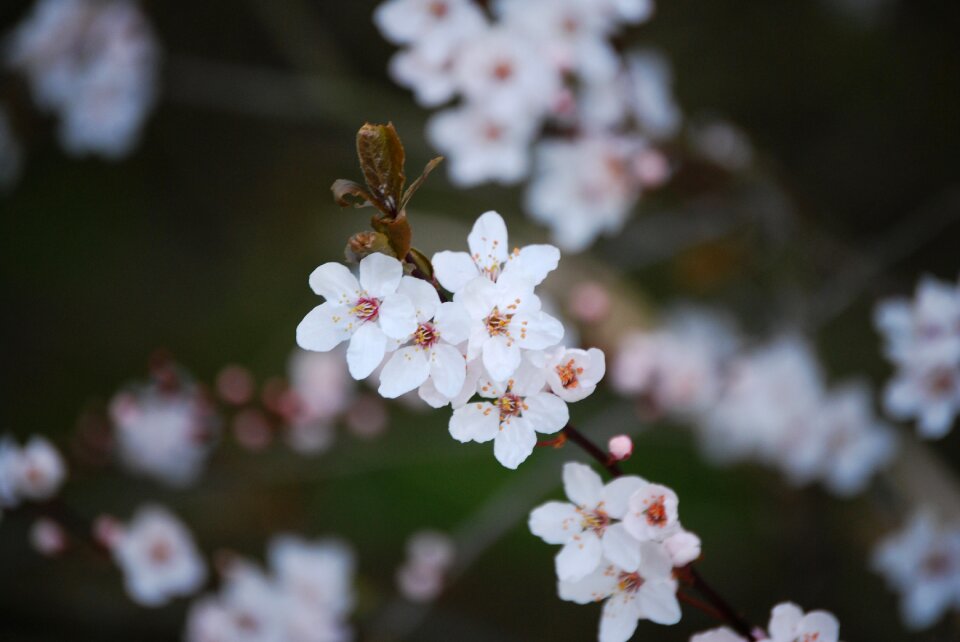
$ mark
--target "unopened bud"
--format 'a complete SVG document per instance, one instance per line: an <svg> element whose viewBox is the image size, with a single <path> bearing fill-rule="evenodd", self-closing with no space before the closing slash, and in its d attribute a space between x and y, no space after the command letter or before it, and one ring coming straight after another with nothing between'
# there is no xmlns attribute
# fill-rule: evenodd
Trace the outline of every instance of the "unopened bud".
<svg viewBox="0 0 960 642"><path fill-rule="evenodd" d="M68 539L66 534L61 526L56 522L48 518L39 518L31 527L29 536L30 542L34 549L42 555L50 557L61 554L67 547Z"/></svg>
<svg viewBox="0 0 960 642"><path fill-rule="evenodd" d="M633 449L633 444L631 438L626 435L618 435L611 438L608 443L608 449L612 459L615 461L622 461L627 459L631 456Z"/></svg>
<svg viewBox="0 0 960 642"><path fill-rule="evenodd" d="M394 253L390 246L387 236L383 233L371 231L365 231L353 235L350 238L345 249L345 255L348 262L358 263L364 258L374 253L383 253L396 258Z"/></svg>

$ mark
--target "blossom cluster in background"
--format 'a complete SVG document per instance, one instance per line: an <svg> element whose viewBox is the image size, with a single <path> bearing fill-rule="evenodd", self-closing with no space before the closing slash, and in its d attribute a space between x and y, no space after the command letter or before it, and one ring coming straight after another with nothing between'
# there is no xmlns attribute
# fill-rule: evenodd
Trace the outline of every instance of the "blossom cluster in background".
<svg viewBox="0 0 960 642"><path fill-rule="evenodd" d="M884 396L885 407L889 415L898 420L915 419L920 436L929 439L942 438L950 431L960 410L960 285L926 277L919 282L914 299L894 298L882 302L876 308L875 323L885 342L884 353L896 368L896 373L886 388Z"/></svg>
<svg viewBox="0 0 960 642"><path fill-rule="evenodd" d="M408 540L406 550L407 558L396 573L396 582L401 595L413 602L429 602L435 600L443 590L447 579L447 575L454 560L455 548L452 539L444 533L425 529L414 534Z"/></svg>
<svg viewBox="0 0 960 642"><path fill-rule="evenodd" d="M233 642L237 641L264 642L345 642L354 638L348 618L354 606L354 583L355 563L352 552L341 542L333 540L307 541L291 535L281 535L273 538L268 547L269 573L248 560L232 559L225 563L222 585L218 593L198 598L188 613L185 637L186 642Z"/></svg>
<svg viewBox="0 0 960 642"><path fill-rule="evenodd" d="M56 115L59 120L59 137L61 145L71 155L95 154L112 159L127 156L138 141L143 124L156 99L159 58L159 46L145 17L134 0L42 0L36 4L31 14L8 35L3 54L5 65L26 75L37 107Z"/></svg>
<svg viewBox="0 0 960 642"><path fill-rule="evenodd" d="M811 347L799 337L785 336L766 345L746 349L730 326L705 313L689 312L670 318L659 330L634 332L621 342L611 375L612 386L622 394L640 399L641 408L689 422L694 428L706 453L713 459L726 462L751 459L779 469L797 485L818 481L839 495L853 495L863 490L875 472L890 462L895 452L894 433L874 415L870 390L864 383L849 383L828 387Z"/></svg>
<svg viewBox="0 0 960 642"><path fill-rule="evenodd" d="M673 101L670 70L661 55L650 51L619 54L610 42L625 26L646 22L654 12L651 0L500 0L491 4L488 15L474 0L389 0L378 7L373 18L386 39L403 47L389 64L394 81L413 90L419 103L430 108L444 105L459 96L462 101L431 116L426 131L433 144L448 157L451 180L466 187L490 181L511 185L531 177L525 199L528 214L551 228L556 243L569 252L583 250L598 236L619 230L645 187L659 185L669 177L669 163L651 142L676 134L682 117Z"/></svg>

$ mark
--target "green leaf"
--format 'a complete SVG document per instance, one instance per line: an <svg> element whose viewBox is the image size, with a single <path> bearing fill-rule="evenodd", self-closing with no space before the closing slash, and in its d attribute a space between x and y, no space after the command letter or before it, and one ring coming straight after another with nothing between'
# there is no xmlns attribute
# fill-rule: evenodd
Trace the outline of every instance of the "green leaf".
<svg viewBox="0 0 960 642"><path fill-rule="evenodd" d="M403 195L399 209L405 209L411 199L422 185L429 174L444 160L444 156L438 156L427 163L422 173L407 189Z"/></svg>
<svg viewBox="0 0 960 642"><path fill-rule="evenodd" d="M361 185L353 181L345 179L338 179L333 183L331 187L336 203L342 207L352 206L358 208L371 206L375 204L374 197Z"/></svg>
<svg viewBox="0 0 960 642"><path fill-rule="evenodd" d="M357 149L361 167L369 192L378 200L374 201L387 216L394 217L400 210L400 204L405 178L404 170L405 156L401 141L392 123L381 125L366 123L357 133Z"/></svg>

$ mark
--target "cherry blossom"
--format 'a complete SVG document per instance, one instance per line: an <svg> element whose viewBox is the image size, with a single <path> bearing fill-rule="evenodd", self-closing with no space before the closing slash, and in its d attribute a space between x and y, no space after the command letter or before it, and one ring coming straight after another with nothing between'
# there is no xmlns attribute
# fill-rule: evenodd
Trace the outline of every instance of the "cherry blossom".
<svg viewBox="0 0 960 642"><path fill-rule="evenodd" d="M315 293L325 298L325 302L310 311L297 327L297 343L301 348L322 352L329 351L342 342L348 340L347 358L350 374L356 379L366 378L380 365L387 350L389 339L403 340L417 329L416 311L408 296L397 291L402 281L413 277L404 277L401 263L395 258L376 253L361 259L359 270L359 281L343 264L330 262L321 265L310 276L309 283Z"/></svg>
<svg viewBox="0 0 960 642"><path fill-rule="evenodd" d="M175 597L188 595L199 589L206 577L206 568L188 530L173 514L158 505L139 508L112 546L113 557L124 573L125 587L131 599L145 606L162 606Z"/></svg>
<svg viewBox="0 0 960 642"><path fill-rule="evenodd" d="M58 492L64 481L67 473L65 463L59 452L50 441L38 434L30 438L23 447L18 446L12 437L7 436L0 440L0 507L14 508L22 501L43 501L51 498Z"/></svg>
<svg viewBox="0 0 960 642"><path fill-rule="evenodd" d="M374 22L386 38L396 44L413 44L421 56L434 60L442 59L448 56L453 48L459 49L465 41L482 31L487 24L483 14L472 0L387 0L377 7L373 16Z"/></svg>
<svg viewBox="0 0 960 642"><path fill-rule="evenodd" d="M773 608L768 628L771 642L804 642L808 641L825 642L838 642L839 630L839 623L833 615L824 611L812 611L805 614L797 605L790 603L782 603Z"/></svg>
<svg viewBox="0 0 960 642"><path fill-rule="evenodd" d="M579 401L592 394L606 370L604 352L594 347L588 350L564 348L558 348L547 354L545 367L546 381L552 392L568 403Z"/></svg>
<svg viewBox="0 0 960 642"><path fill-rule="evenodd" d="M670 489L662 485L646 483L641 486L629 497L627 511L623 518L626 530L636 539L642 541L650 540L655 541L662 541L674 532L678 525L678 496Z"/></svg>
<svg viewBox="0 0 960 642"><path fill-rule="evenodd" d="M411 536L407 543L407 558L397 572L396 581L402 595L413 602L429 602L437 598L444 587L445 577L453 561L454 555L454 545L450 537L441 532L427 530L418 532Z"/></svg>

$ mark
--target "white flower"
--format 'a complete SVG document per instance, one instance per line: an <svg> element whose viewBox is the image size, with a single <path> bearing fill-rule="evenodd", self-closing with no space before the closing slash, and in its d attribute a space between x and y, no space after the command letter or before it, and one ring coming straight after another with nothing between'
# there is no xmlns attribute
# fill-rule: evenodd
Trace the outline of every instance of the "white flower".
<svg viewBox="0 0 960 642"><path fill-rule="evenodd" d="M681 611L676 595L677 583L672 574L673 566L659 544L651 542L639 543L641 551L641 560L636 571L629 572L610 564L605 564L578 582L558 582L559 594L562 599L584 604L606 599L602 612L599 630L599 642L625 642L631 638L640 619L648 619L656 623L669 625L677 623L681 618Z"/></svg>
<svg viewBox="0 0 960 642"><path fill-rule="evenodd" d="M698 559L701 554L701 541L699 537L693 533L682 529L667 537L663 540L664 549L670 558L674 566L679 567L685 566Z"/></svg>
<svg viewBox="0 0 960 642"><path fill-rule="evenodd" d="M531 532L549 544L563 544L555 560L558 578L563 581L578 581L596 570L604 557L623 569L632 572L639 568L641 550L638 542L628 534L623 524L613 521L622 519L626 513L628 497L645 482L641 478L631 476L618 478L605 485L597 474L588 466L577 463L566 463L563 470L563 481L566 494L572 503L548 502L533 510L530 515L529 526Z"/></svg>
<svg viewBox="0 0 960 642"><path fill-rule="evenodd" d="M474 224L468 237L469 252L442 251L435 253L432 259L436 278L443 287L453 293L457 293L471 280L479 276L485 276L495 282L501 274L510 274L524 278L534 286L538 285L557 267L560 257L559 250L551 245L531 245L510 250L506 226L502 217L496 211L488 211L480 216Z"/></svg>
<svg viewBox="0 0 960 642"><path fill-rule="evenodd" d="M356 379L362 379L370 375L382 361L388 346L388 339L404 339L416 330L417 323L414 305L407 296L398 292L401 281L412 277L404 277L402 265L397 259L376 252L364 258L359 265L359 282L345 265L332 262L321 265L310 275L309 284L316 294L323 296L327 300L306 315L297 328L297 344L304 349L324 352L349 339L347 358L350 374Z"/></svg>
<svg viewBox="0 0 960 642"><path fill-rule="evenodd" d="M514 373L521 363L522 350L542 350L557 344L563 338L563 326L559 321L540 310L541 302L533 292L535 287L524 278L505 273L495 283L484 277L478 277L468 282L455 296L454 300L463 304L470 318L471 326L467 354L467 358L472 360L480 356L488 374L496 381L503 382Z"/></svg>
<svg viewBox="0 0 960 642"><path fill-rule="evenodd" d="M462 443L470 441L484 443L493 440L495 457L505 467L515 469L532 453L537 441L536 432L550 434L561 430L570 419L566 403L551 393L542 392L544 385L542 376L537 369L526 363L518 369L514 378L503 384L481 379L479 387L479 395L492 400L472 402L454 410L449 426L450 435Z"/></svg>
<svg viewBox="0 0 960 642"><path fill-rule="evenodd" d="M49 440L40 436L33 436L20 451L17 464L16 481L16 492L22 498L35 501L45 500L50 498L57 493L66 476L66 467L62 457Z"/></svg>
<svg viewBox="0 0 960 642"><path fill-rule="evenodd" d="M770 636L770 642L804 642L808 641L825 642L838 642L839 630L839 623L833 615L824 611L812 611L806 614L797 605L790 603L784 603L774 607L768 627Z"/></svg>
<svg viewBox="0 0 960 642"><path fill-rule="evenodd" d="M876 327L884 335L886 356L899 365L940 363L945 364L956 363L960 356L960 286L926 276L918 283L914 300L894 298L883 301L876 307L874 319Z"/></svg>
<svg viewBox="0 0 960 642"><path fill-rule="evenodd" d="M883 575L891 588L901 594L900 609L903 621L909 628L917 630L930 627L949 609L960 610L960 529L956 525L947 527L939 526L928 511L917 511L903 529L888 536L879 543L873 553L872 564L875 570Z"/></svg>
<svg viewBox="0 0 960 642"><path fill-rule="evenodd" d="M723 627L696 634L690 638L690 642L748 642L746 639L738 635L733 631L726 627Z"/></svg>
<svg viewBox="0 0 960 642"><path fill-rule="evenodd" d="M407 560L398 570L396 576L398 587L405 598L415 602L428 602L434 600L444 588L445 576L452 563L454 555L454 544L448 535L435 531L421 531L411 536L407 543Z"/></svg>
<svg viewBox="0 0 960 642"><path fill-rule="evenodd" d="M427 123L426 136L433 145L448 158L448 169L451 181L459 186L470 187L488 181L509 184L517 183L526 176L529 170L529 145L535 134L535 124L530 118L510 117L495 114L481 106L468 104L432 114Z"/></svg>
<svg viewBox="0 0 960 642"><path fill-rule="evenodd" d="M412 89L418 103L425 107L435 107L447 102L456 94L456 85L452 74L453 58L435 60L423 54L419 46L406 50L399 51L390 59L389 72L396 84Z"/></svg>
<svg viewBox="0 0 960 642"><path fill-rule="evenodd" d="M605 354L595 347L588 350L564 348L558 348L547 355L545 370L547 384L554 393L568 403L582 400L594 392L596 386L605 374Z"/></svg>
<svg viewBox="0 0 960 642"><path fill-rule="evenodd" d="M650 19L654 13L655 5L653 0L601 0L600 5L603 10L611 12L626 23L633 24L644 22Z"/></svg>
<svg viewBox="0 0 960 642"><path fill-rule="evenodd" d="M886 412L894 418L902 420L913 418L918 419L917 428L921 436L928 439L940 439L948 434L960 409L960 367L943 364L912 364L901 368L885 388L883 400Z"/></svg>
<svg viewBox="0 0 960 642"><path fill-rule="evenodd" d="M206 578L206 569L190 534L181 522L163 507L149 506L138 510L112 548L113 557L124 573L126 589L131 599L145 606L160 606L167 603L171 598L188 595L198 589Z"/></svg>
<svg viewBox="0 0 960 642"><path fill-rule="evenodd" d="M678 526L678 497L671 489L657 484L647 483L636 489L630 497L628 503L628 509L623 522L626 529L635 539L642 541L650 540L657 541L662 541L668 536L674 533Z"/></svg>
<svg viewBox="0 0 960 642"><path fill-rule="evenodd" d="M268 550L268 560L277 580L291 598L299 603L304 609L323 610L338 615L344 615L352 609L354 601L352 586L355 563L351 551L344 544L332 540L309 542L290 535L280 535L271 540Z"/></svg>
<svg viewBox="0 0 960 642"><path fill-rule="evenodd" d="M423 280L409 278L400 283L398 293L406 295L415 307L417 327L402 343L411 343L394 352L380 373L379 394L386 398L395 398L424 384L428 379L432 381L434 389L445 398L452 399L460 393L466 378L466 366L463 354L456 346L469 338L470 321L461 303L447 302L441 303L435 288Z"/></svg>
<svg viewBox="0 0 960 642"><path fill-rule="evenodd" d="M682 123L682 114L675 102L672 91L672 73L667 59L659 52L652 50L647 50L631 54L626 60L632 94L629 100L634 118L639 122L645 135L655 139L668 138L676 133Z"/></svg>
<svg viewBox="0 0 960 642"><path fill-rule="evenodd" d="M458 49L469 39L474 37L487 26L482 12L472 0L388 0L377 7L373 16L374 22L386 39L396 44L411 44L420 49L423 56L435 60L446 58L453 50Z"/></svg>

